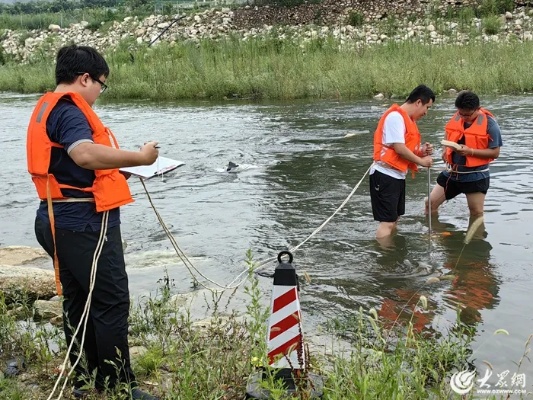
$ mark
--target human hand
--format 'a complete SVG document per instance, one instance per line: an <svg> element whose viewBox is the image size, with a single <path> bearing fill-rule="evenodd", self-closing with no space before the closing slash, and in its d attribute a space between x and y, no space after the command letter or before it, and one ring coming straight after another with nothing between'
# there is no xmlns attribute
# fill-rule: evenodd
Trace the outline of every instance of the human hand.
<svg viewBox="0 0 533 400"><path fill-rule="evenodd" d="M159 154L158 146L158 142L153 141L145 143L141 148L140 151L143 157L144 163L144 165L148 165L153 164L156 160Z"/></svg>
<svg viewBox="0 0 533 400"><path fill-rule="evenodd" d="M434 151L433 145L428 142L426 142L422 147L422 154L427 155L432 155Z"/></svg>
<svg viewBox="0 0 533 400"><path fill-rule="evenodd" d="M467 146L463 145L461 145L461 148L453 151L462 156L466 156L473 155L473 149Z"/></svg>
<svg viewBox="0 0 533 400"><path fill-rule="evenodd" d="M420 165L424 167L431 167L433 163L433 161L432 157L428 155L421 158L419 164Z"/></svg>

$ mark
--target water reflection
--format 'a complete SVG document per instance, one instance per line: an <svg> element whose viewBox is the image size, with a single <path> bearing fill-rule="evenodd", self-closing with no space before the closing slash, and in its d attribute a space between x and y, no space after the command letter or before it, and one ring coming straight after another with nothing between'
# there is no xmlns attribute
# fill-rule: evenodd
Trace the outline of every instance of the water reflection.
<svg viewBox="0 0 533 400"><path fill-rule="evenodd" d="M375 241L376 262L379 267L376 274L380 283L381 302L376 308L386 327L390 328L398 324L406 325L411 323L415 331L430 333L435 327L434 318L443 314L442 305L452 313L445 322L448 327L455 323L454 314L459 311L459 319L462 323L472 326L483 322L482 311L495 308L499 303L499 286L501 282L490 262L490 253L493 247L486 239L487 233L483 224L477 230L469 244L463 244L467 231L457 230L456 226L450 223L443 223L434 217L433 226L432 245L436 248L439 256L444 256L444 260L440 262L434 259L413 260L406 237L402 235L393 235L386 241ZM419 298L423 295L428 299L427 309L423 308ZM439 304L437 298L442 298L444 304ZM439 317L439 326L443 321ZM437 280L440 275L445 277Z"/></svg>
<svg viewBox="0 0 533 400"><path fill-rule="evenodd" d="M443 265L443 272L455 276L451 283L451 287L443 293L443 300L448 306L461 309L460 320L464 323L471 325L482 322L482 311L486 309L493 309L499 302L498 296L500 281L499 277L495 274L494 269L490 262L490 253L493 247L486 239L487 233L483 223L476 231L471 241L463 245L464 236L462 232L454 232L449 235L439 235L439 244L446 255L446 260ZM450 224L442 224L437 221L436 228L443 232L451 232ZM469 230L474 221L471 217L469 224Z"/></svg>
<svg viewBox="0 0 533 400"><path fill-rule="evenodd" d="M398 324L404 325L411 323L416 331L421 332L425 329L430 328L431 314L422 308L418 303L421 295L426 295L425 281L429 275L433 273L433 267L427 262L414 260L412 251L409 251L408 239L399 233L389 237L374 241L377 252L376 262L379 267L377 272L380 281L384 283L381 290L382 296L381 304L377 308L378 314L384 322L386 328L391 328Z"/></svg>

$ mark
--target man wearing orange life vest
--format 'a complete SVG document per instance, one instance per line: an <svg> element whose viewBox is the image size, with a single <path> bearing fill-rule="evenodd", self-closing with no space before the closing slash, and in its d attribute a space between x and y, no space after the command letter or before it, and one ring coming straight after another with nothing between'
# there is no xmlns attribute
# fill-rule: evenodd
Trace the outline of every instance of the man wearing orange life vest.
<svg viewBox="0 0 533 400"><path fill-rule="evenodd" d="M109 129L104 126L92 109L94 102L105 91L109 68L103 57L92 47L69 45L58 51L55 75L57 86L53 93L46 93L39 101L33 113L28 127L27 146L28 167L41 201L35 222L36 239L54 260L58 293L63 293L64 330L68 346L73 342L73 348L69 354L71 365L76 364L78 353L83 352L86 361L79 362L74 370L74 397L81 398L88 394L85 387L95 372L95 388L100 391L117 388L129 390L129 398L151 400L158 398L139 390L130 364L128 342L129 291L120 230L120 206L133 201L125 177L117 170L122 167L154 164L158 155L157 142L149 142L138 151L127 151L119 149L115 138ZM97 257L95 278L84 340L83 350L79 348L83 335L83 325L74 339L74 331L79 324L89 296L93 257Z"/></svg>
<svg viewBox="0 0 533 400"><path fill-rule="evenodd" d="M374 135L374 146L373 163L370 170L370 190L373 215L375 220L380 222L376 234L376 239L382 239L390 236L396 228L399 216L405 214L405 180L408 170L417 171L417 164L429 168L432 164L432 157L433 147L428 142L421 146L421 137L416 122L425 115L435 100L435 96L432 90L424 85L418 85L410 94L404 103L400 106L393 104L382 116Z"/></svg>
<svg viewBox="0 0 533 400"><path fill-rule="evenodd" d="M458 94L455 102L456 112L445 127L445 139L460 144L461 148L456 150L446 146L443 155L443 159L448 166L448 170L441 172L437 178L437 183L430 194L431 213L435 213L443 202L451 199L462 193L465 193L471 217L477 217L483 215L485 198L490 184L489 163L498 158L502 144L500 127L490 112L480 107L479 97L471 91L463 91Z"/></svg>

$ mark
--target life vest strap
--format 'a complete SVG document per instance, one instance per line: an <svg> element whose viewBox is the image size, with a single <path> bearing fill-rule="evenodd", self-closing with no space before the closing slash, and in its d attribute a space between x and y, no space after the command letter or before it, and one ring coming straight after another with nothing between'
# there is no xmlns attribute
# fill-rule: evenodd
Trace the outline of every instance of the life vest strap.
<svg viewBox="0 0 533 400"><path fill-rule="evenodd" d="M92 198L65 198L63 199L54 199L53 198L52 203L69 203L74 202L72 203L79 202L90 202L94 203L96 199Z"/></svg>
<svg viewBox="0 0 533 400"><path fill-rule="evenodd" d="M458 171L457 169L458 165L457 164L451 165L447 163L446 162L446 166L445 170L450 173L457 174L470 174L472 173L487 172L491 170L487 167L487 168L482 170L464 171Z"/></svg>
<svg viewBox="0 0 533 400"><path fill-rule="evenodd" d="M60 280L59 262L57 254L55 224L55 216L54 216L52 200L50 186L50 175L48 175L46 187L47 193L47 205L52 236L53 244L53 257L54 273L56 289L58 296L62 296L62 288Z"/></svg>

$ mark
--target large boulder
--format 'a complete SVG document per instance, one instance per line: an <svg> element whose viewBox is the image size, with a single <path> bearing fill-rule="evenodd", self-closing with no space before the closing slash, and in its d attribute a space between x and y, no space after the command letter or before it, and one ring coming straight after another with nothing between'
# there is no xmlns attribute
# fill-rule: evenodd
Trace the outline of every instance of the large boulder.
<svg viewBox="0 0 533 400"><path fill-rule="evenodd" d="M50 264L49 257L43 250L30 247L20 246L11 246L9 247L0 248L0 291L3 292L7 303L17 302L22 300L27 301L33 301L37 299L49 299L55 295L55 285L54 274L51 269L47 269L39 268L34 265Z"/></svg>
<svg viewBox="0 0 533 400"><path fill-rule="evenodd" d="M0 291L4 293L6 303L10 303L23 300L33 301L37 299L49 299L55 295L56 291L53 271L27 266L20 266L0 265Z"/></svg>
<svg viewBox="0 0 533 400"><path fill-rule="evenodd" d="M41 248L37 248L25 246L8 246L6 247L0 248L0 265L19 265L32 263L38 260L44 260L45 258L49 258L48 254Z"/></svg>

